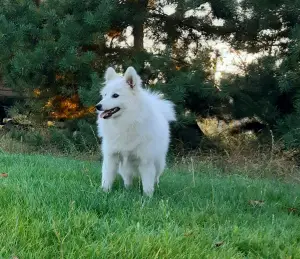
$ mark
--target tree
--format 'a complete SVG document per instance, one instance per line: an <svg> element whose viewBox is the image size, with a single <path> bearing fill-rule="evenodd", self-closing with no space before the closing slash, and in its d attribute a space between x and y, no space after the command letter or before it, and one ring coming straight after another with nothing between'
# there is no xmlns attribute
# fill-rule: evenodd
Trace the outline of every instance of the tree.
<svg viewBox="0 0 300 259"><path fill-rule="evenodd" d="M205 44L212 40L226 41L236 48L255 52L266 50L271 55L276 48L283 54L287 49L287 38L292 27L298 22L297 7L299 3L295 0L276 1L269 0L259 4L253 0L212 0L208 1L198 0L193 1L171 0L90 0L86 1L72 0L34 1L30 0L3 0L0 16L0 48L1 70L6 86L16 89L27 97L26 111L44 120L50 117L58 119L75 119L82 117L94 119L92 106L97 102L99 88L102 82L102 75L107 66L113 65L120 73L130 65L135 66L142 78L146 86L163 91L167 97L175 102L179 120L174 126L174 137L193 147L197 147L202 134L194 121L196 117L226 116L231 109L228 95L243 94L248 100L253 83L263 81L267 78L258 78L256 74L259 67L249 67L248 77L240 77L227 81L230 87L223 86L223 92L219 92L213 78L212 61L210 55L211 49ZM244 104L239 108L248 115L255 114ZM233 88L239 81L243 82L245 91L239 88ZM250 75L252 82L246 80ZM257 89L257 94L264 93ZM235 97L235 104L240 100ZM148 46L151 40L152 46Z"/></svg>
<svg viewBox="0 0 300 259"><path fill-rule="evenodd" d="M159 17L164 4L153 1L75 1L71 0L38 2L26 0L22 1L5 1L0 12L0 48L1 70L6 86L13 88L26 96L26 112L43 120L51 117L57 119L72 119L84 116L92 112L92 107L97 101L98 91L102 81L102 74L108 65L115 65L121 71L130 65L134 65L142 77L144 82L147 86L152 85L154 80L158 80L157 88L161 88L172 99L178 104L177 109L179 120L175 133L191 124L195 124L192 113L198 114L205 113L209 106L207 101L209 96L211 101L216 98L211 96L215 90L209 79L208 62L199 63L200 58L207 57L202 50L194 50L195 62L185 60L187 46L191 43L200 40L199 35L195 38L189 36L181 40L186 30L179 19L190 6L179 4L175 9L175 15ZM163 48L157 51L144 49L145 32L152 32L154 44L164 44ZM131 26L134 39L132 45L120 46L127 41L124 33ZM191 116L186 115L186 109L190 110ZM204 101L199 105L197 97ZM170 22L176 23L172 29ZM165 24L163 28L158 28L160 24ZM178 132L177 137L182 138Z"/></svg>
<svg viewBox="0 0 300 259"><path fill-rule="evenodd" d="M276 121L276 129L278 134L284 141L287 147L298 148L300 147L300 124L299 120L300 112L300 69L299 65L300 59L300 27L299 25L294 28L292 32L292 36L287 55L284 59L280 67L280 72L278 80L278 83L282 98L281 103L284 107L285 114Z"/></svg>
<svg viewBox="0 0 300 259"><path fill-rule="evenodd" d="M289 42L283 54L279 52L278 55L269 55L261 57L257 61L246 68L245 75L233 76L228 78L222 82L223 89L233 98L233 103L231 107L231 113L233 118L240 119L248 117L254 119L267 126L273 133L275 138L284 142L287 148L300 148L300 137L299 130L300 126L298 118L300 114L300 89L299 91L300 79L299 61L300 53L300 27L296 26L290 29Z"/></svg>
<svg viewBox="0 0 300 259"><path fill-rule="evenodd" d="M31 1L4 1L1 11L1 39L0 44L1 70L6 85L20 92L29 98L30 106L40 112L42 107L46 108L51 106L50 114L54 110L55 98L61 99L76 98L80 88L89 88L92 83L91 75L100 68L94 52L82 50L83 46L92 42L104 40L103 36L109 27L110 18L114 3L110 1L89 1L85 3L81 1L48 1L39 5Z"/></svg>

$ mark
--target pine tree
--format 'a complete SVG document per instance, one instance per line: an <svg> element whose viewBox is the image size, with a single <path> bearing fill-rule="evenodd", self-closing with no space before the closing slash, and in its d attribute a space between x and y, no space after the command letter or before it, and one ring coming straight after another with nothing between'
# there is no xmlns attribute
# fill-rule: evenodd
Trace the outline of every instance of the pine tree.
<svg viewBox="0 0 300 259"><path fill-rule="evenodd" d="M300 148L300 124L299 120L300 112L300 69L299 65L300 59L300 26L298 25L293 29L292 33L292 37L289 45L289 49L287 55L284 59L281 66L279 75L278 82L279 89L283 98L281 103L284 108L285 113L276 121L276 129L278 134L284 142L288 148Z"/></svg>
<svg viewBox="0 0 300 259"><path fill-rule="evenodd" d="M24 94L28 99L29 106L40 112L42 107L50 107L49 113L55 111L55 104L59 105L62 99L70 102L76 98L81 88L89 89L92 84L93 74L97 69L102 70L104 65L97 62L96 53L84 50L84 45L104 40L103 36L109 28L111 12L114 3L110 1L90 1L86 2L78 1L47 1L39 5L32 1L4 1L1 11L1 39L0 43L1 71L6 85Z"/></svg>
<svg viewBox="0 0 300 259"><path fill-rule="evenodd" d="M23 93L26 98L25 111L43 120L48 118L67 119L74 128L78 127L87 128L79 117L87 119L94 123L93 105L98 101L98 92L101 85L104 70L109 66L114 66L121 73L130 65L134 65L142 77L145 87L162 90L168 98L175 102L179 120L174 125L174 137L189 146L196 147L201 139L201 133L195 125L195 117L226 116L229 110L233 110L234 115L241 117L257 114L271 124L278 119L275 101L269 106L263 106L269 100L269 94L276 86L277 70L269 64L274 64L273 60L262 60L259 65L250 67L246 77L240 77L226 81L229 87L224 85L220 94L215 85L209 48L205 47L205 42L216 39L226 41L236 48L254 52L265 50L271 54L277 47L282 54L287 50L287 43L279 40L289 35L291 29L298 21L297 7L299 3L295 0L276 1L270 0L258 4L256 0L211 0L207 2L201 0L191 1L174 0L170 1L156 0L104 0L100 1L58 0L35 1L31 0L3 0L0 12L0 48L1 72L5 85ZM228 108L228 94L235 99L236 109ZM132 28L133 43L126 41L126 30ZM145 40L146 36L153 41L153 49L147 49ZM262 89L261 85L267 83L270 90ZM248 103L260 99L255 107ZM273 98L276 101L280 94L275 91ZM267 29L272 30L271 34L264 33ZM166 9L168 5L172 6L167 14ZM215 18L221 23L216 25ZM264 111L259 111L262 106Z"/></svg>
<svg viewBox="0 0 300 259"><path fill-rule="evenodd" d="M298 130L300 125L298 122L300 102L300 94L299 90L300 80L299 62L300 48L300 28L297 24L297 18L299 23L300 8L292 11L290 6L286 6L286 9L282 7L277 9L282 13L293 12L290 18L293 22L286 22L287 25L284 29L284 39L276 43L274 47L281 47L274 53L268 53L246 68L245 75L235 76L231 76L222 82L223 89L234 99L233 103L231 107L231 113L233 118L241 119L246 117L255 119L267 126L270 131L274 134L275 140L283 141L287 148L300 148L300 135Z"/></svg>
<svg viewBox="0 0 300 259"><path fill-rule="evenodd" d="M193 54L197 57L192 61L186 61L187 46L192 43L199 43L200 36L190 30L189 35L184 35L188 31L187 24L182 24L184 12L193 7L188 4L184 5L179 1L173 1L178 4L173 15L166 15L160 16L163 6L159 1L79 1L63 0L38 2L29 0L19 1L10 1L6 0L0 12L0 47L1 71L6 85L24 94L28 101L20 107L26 107L26 111L43 120L50 116L59 119L74 119L92 113L92 107L97 101L99 88L102 82L102 74L109 64L115 66L122 72L129 65L134 65L141 75L146 87L160 88L171 99L176 103L179 120L175 127L175 137L195 146L201 137L198 127L190 141L182 132L190 125L195 125L195 115L206 114L215 100L213 82L209 80L210 72L208 72L209 62L199 62L207 58L204 49L195 49ZM146 31L152 31L154 44L165 44L165 49L154 51L145 50L144 35ZM124 40L124 33L128 25L132 27L133 42L131 46L121 47L120 43ZM159 78L157 85L153 87L153 80ZM191 115L185 114L188 109Z"/></svg>

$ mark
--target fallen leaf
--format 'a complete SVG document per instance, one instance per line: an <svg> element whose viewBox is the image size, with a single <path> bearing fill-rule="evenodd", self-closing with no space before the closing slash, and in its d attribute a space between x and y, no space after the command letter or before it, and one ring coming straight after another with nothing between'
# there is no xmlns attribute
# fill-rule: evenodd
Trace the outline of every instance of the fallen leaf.
<svg viewBox="0 0 300 259"><path fill-rule="evenodd" d="M194 233L191 231L186 233L185 232L184 236L187 237L192 235Z"/></svg>
<svg viewBox="0 0 300 259"><path fill-rule="evenodd" d="M298 209L293 207L288 208L286 209L291 213L297 213L298 211Z"/></svg>
<svg viewBox="0 0 300 259"><path fill-rule="evenodd" d="M215 243L215 247L219 247L223 245L224 243L224 241L220 241L220 242Z"/></svg>
<svg viewBox="0 0 300 259"><path fill-rule="evenodd" d="M8 175L7 173L1 173L0 176L1 178L5 178L9 176Z"/></svg>
<svg viewBox="0 0 300 259"><path fill-rule="evenodd" d="M264 201L262 200L250 200L249 203L250 204L253 206L263 206L264 205Z"/></svg>

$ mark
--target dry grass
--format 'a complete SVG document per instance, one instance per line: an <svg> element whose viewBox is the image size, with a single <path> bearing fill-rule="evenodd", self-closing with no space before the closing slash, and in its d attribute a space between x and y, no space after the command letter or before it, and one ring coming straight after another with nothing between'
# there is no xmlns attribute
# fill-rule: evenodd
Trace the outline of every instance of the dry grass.
<svg viewBox="0 0 300 259"><path fill-rule="evenodd" d="M17 141L10 138L8 134L4 133L3 133L1 134L0 135L0 148L1 152L16 153L30 153L32 150L32 148L21 141Z"/></svg>
<svg viewBox="0 0 300 259"><path fill-rule="evenodd" d="M219 168L222 173L227 174L238 174L247 175L252 177L273 178L277 178L283 180L295 181L300 182L299 169L298 161L295 158L296 151L281 151L283 150L279 143L273 143L271 136L267 143L261 144L255 136L250 134L242 134L234 136L227 134L229 127L220 133L215 133L213 121L211 128L205 132L218 149L206 149L185 153L172 154L170 157L172 162L169 164L173 168L180 168L188 172L196 171L203 166L203 164ZM0 136L0 151L9 153L28 154L35 154L52 155L60 157L72 157L73 159L95 161L99 161L101 155L99 151L79 152L75 151L69 152L62 151L54 146L47 146L33 147L23 142L22 139L18 141L10 138L8 134L2 133ZM210 134L206 133L210 130Z"/></svg>
<svg viewBox="0 0 300 259"><path fill-rule="evenodd" d="M91 161L99 160L100 152L96 152L91 150L88 152L79 152L75 150L71 152L62 151L53 145L42 146L36 147L24 142L21 138L20 141L14 139L10 137L9 133L0 132L0 152L4 153L23 154L31 154L52 155L58 157L72 157L73 159Z"/></svg>
<svg viewBox="0 0 300 259"><path fill-rule="evenodd" d="M234 136L229 134L230 130L235 124L223 124L223 130L218 129L218 122L215 120L206 120L199 123L200 127L207 137L208 141L212 143L218 149L207 149L182 155L177 155L174 160L174 166L180 166L190 171L195 170L200 166L209 163L214 167L218 167L225 174L245 174L251 177L271 178L275 178L287 181L293 181L300 182L299 165L297 158L298 150L284 150L283 145L279 142L274 141L273 133L269 132L260 139L254 134L248 132L239 134Z"/></svg>
<svg viewBox="0 0 300 259"><path fill-rule="evenodd" d="M207 153L192 154L184 157L180 156L175 157L172 167L180 167L183 169L187 169L189 172L196 171L205 164L206 166L209 164L213 167L219 168L223 174L236 174L245 175L256 178L274 178L286 181L295 181L300 182L299 167L297 163L294 159L290 159L286 154L280 153L276 154L271 158L270 153L254 150L252 153L234 152L228 152L227 154L213 153L215 152Z"/></svg>
<svg viewBox="0 0 300 259"><path fill-rule="evenodd" d="M296 150L284 150L282 143L274 141L273 131L265 132L261 139L251 132L247 132L236 135L229 134L230 130L240 122L236 121L227 124L223 122L219 123L216 119L206 119L198 122L199 126L209 140L213 142L216 147L218 147L218 151L211 150L208 152L199 151L196 155L192 154L194 161L209 161L214 165L220 167L224 173L237 173L248 174L249 176L262 177L274 177L286 180L286 179L300 182L299 169L299 161L297 161L297 154L300 152ZM176 163L189 164L189 159L180 159L181 161Z"/></svg>
<svg viewBox="0 0 300 259"><path fill-rule="evenodd" d="M234 174L245 175L257 178L274 178L286 181L293 181L300 182L300 173L299 162L297 158L298 151L294 150L285 151L279 143L275 143L272 145L262 145L257 141L245 139L243 136L231 137L231 138L214 140L217 146L222 147L217 151L212 149L210 150L200 150L197 152L192 152L183 156L178 154L174 159L173 165L176 167L181 167L190 171L196 171L204 164L211 164L211 166L219 168L223 174Z"/></svg>

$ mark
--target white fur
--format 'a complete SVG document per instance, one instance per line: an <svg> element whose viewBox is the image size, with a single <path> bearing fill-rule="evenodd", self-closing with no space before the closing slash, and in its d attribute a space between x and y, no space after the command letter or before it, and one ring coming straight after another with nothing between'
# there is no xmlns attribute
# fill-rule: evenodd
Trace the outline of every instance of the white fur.
<svg viewBox="0 0 300 259"><path fill-rule="evenodd" d="M105 74L105 85L101 92L103 98L100 102L104 110L108 110L117 107L121 109L111 117L107 119L100 118L101 111L97 119L99 137L102 137L102 151L103 155L102 178L102 189L105 191L110 191L118 170L123 179L125 187L130 187L133 176L140 176L142 181L143 191L148 197L153 195L155 183L159 183L159 178L165 167L170 138L169 127L169 122L176 120L173 102L161 99L158 95L146 90L141 87L141 79L133 67L129 67L125 72L124 77L117 75L113 68L108 68ZM119 98L111 98L114 93L118 94Z"/></svg>

